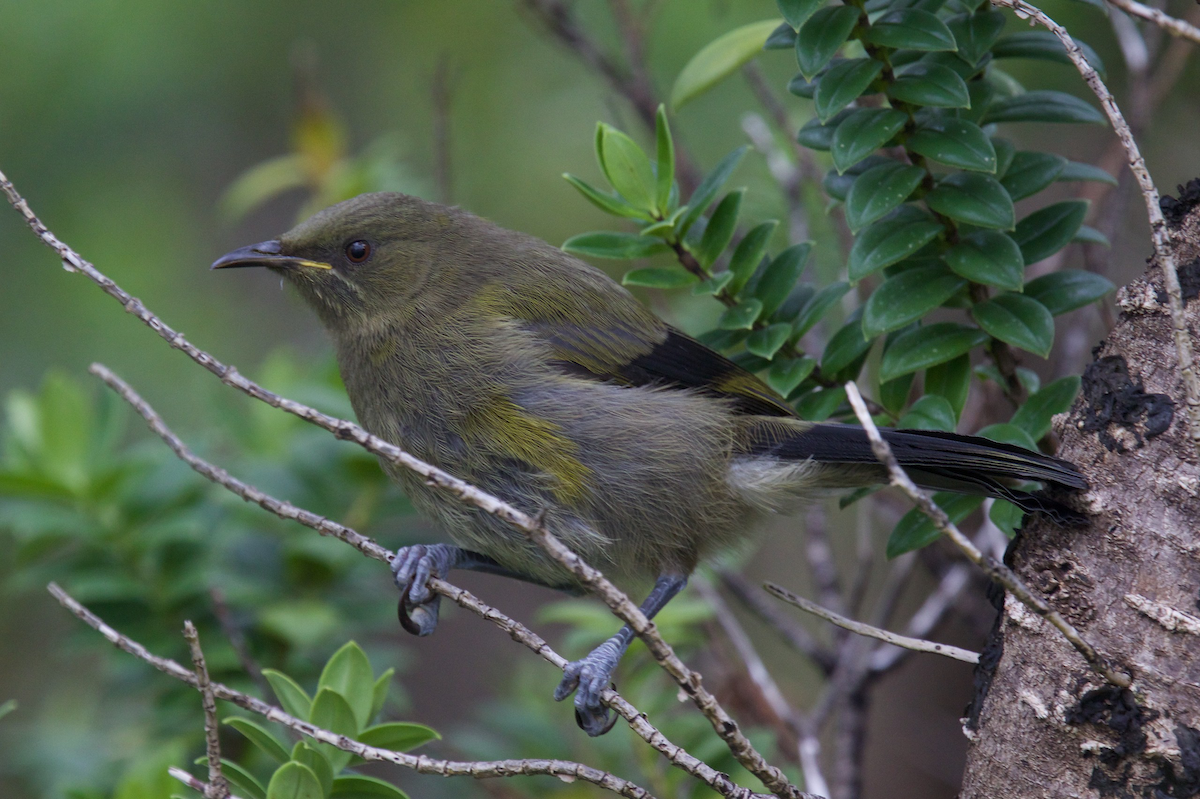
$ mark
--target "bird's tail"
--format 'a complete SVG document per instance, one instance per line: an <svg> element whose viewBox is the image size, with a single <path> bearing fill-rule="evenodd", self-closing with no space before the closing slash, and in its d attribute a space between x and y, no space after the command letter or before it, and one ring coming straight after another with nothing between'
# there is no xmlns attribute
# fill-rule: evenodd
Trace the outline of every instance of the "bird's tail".
<svg viewBox="0 0 1200 799"><path fill-rule="evenodd" d="M885 429L879 431L902 466L920 487L1002 498L1029 512L1043 513L1062 523L1076 523L1083 519L1078 513L1040 493L1021 490L1016 484L1034 480L1048 487L1087 489L1088 483L1072 463L1015 446L982 438L938 431ZM819 488L854 487L887 480L886 474L875 455L864 430L860 426L837 424L811 424L792 420L759 418L745 440L750 443L744 453L758 463L764 457L779 463L811 465L809 472L820 480ZM843 468L819 468L823 465Z"/></svg>

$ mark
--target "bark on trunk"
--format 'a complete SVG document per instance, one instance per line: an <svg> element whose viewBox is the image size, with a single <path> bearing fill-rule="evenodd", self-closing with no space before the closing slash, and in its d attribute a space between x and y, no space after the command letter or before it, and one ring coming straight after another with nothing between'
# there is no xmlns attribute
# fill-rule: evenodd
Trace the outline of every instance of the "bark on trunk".
<svg viewBox="0 0 1200 799"><path fill-rule="evenodd" d="M1060 456L1079 464L1092 486L1082 499L1093 523L1069 530L1035 519L1012 545L1007 557L1020 576L1042 592L1104 654L1135 677L1132 691L1121 691L1103 683L1054 629L1007 596L991 644L993 673L986 675L968 731L971 739L961 799L1089 797L1200 797L1200 463L1188 440L1182 389L1160 270L1153 264L1145 276L1119 291L1120 320L1085 373L1081 395L1060 429ZM1175 217L1176 254L1191 336L1200 341L1200 180L1185 190L1185 204L1166 202Z"/></svg>

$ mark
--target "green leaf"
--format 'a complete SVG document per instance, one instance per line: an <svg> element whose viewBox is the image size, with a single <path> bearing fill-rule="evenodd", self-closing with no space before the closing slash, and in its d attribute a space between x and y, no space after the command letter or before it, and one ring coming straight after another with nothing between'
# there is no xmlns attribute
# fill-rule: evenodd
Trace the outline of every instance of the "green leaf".
<svg viewBox="0 0 1200 799"><path fill-rule="evenodd" d="M993 137L991 140L996 152L997 164L996 172L994 173L997 178L1002 180L1007 174L1012 165L1013 160L1016 152L1015 146L1008 140L996 137Z"/></svg>
<svg viewBox="0 0 1200 799"><path fill-rule="evenodd" d="M935 117L923 124L904 143L906 148L932 160L962 169L991 173L996 171L997 164L996 152L991 141L978 125L968 121L951 117Z"/></svg>
<svg viewBox="0 0 1200 799"><path fill-rule="evenodd" d="M925 371L924 386L926 394L934 394L946 398L954 410L956 416L960 417L967 401L971 382L970 354L964 354L956 358L929 368Z"/></svg>
<svg viewBox="0 0 1200 799"><path fill-rule="evenodd" d="M850 279L855 282L878 270L903 260L935 239L944 229L942 224L921 210L912 206L905 205L863 230L856 239L849 254L848 269Z"/></svg>
<svg viewBox="0 0 1200 799"><path fill-rule="evenodd" d="M1035 151L1021 151L1014 154L1010 165L1001 182L1014 202L1031 196L1041 191L1055 181L1066 165L1067 160L1060 156L1048 153Z"/></svg>
<svg viewBox="0 0 1200 799"><path fill-rule="evenodd" d="M825 0L777 0L777 4L782 15L790 27L797 30L824 4Z"/></svg>
<svg viewBox="0 0 1200 799"><path fill-rule="evenodd" d="M818 388L802 396L796 403L797 411L803 419L816 422L824 421L838 409L846 400L846 392L844 387L838 386L831 388Z"/></svg>
<svg viewBox="0 0 1200 799"><path fill-rule="evenodd" d="M746 144L727 154L701 182L694 191L688 201L688 209L679 222L680 237L685 235L697 219L701 216L718 194L740 160L749 148Z"/></svg>
<svg viewBox="0 0 1200 799"><path fill-rule="evenodd" d="M714 210L695 253L701 265L707 269L719 258L731 241L736 229L740 207L745 190L740 188L727 194Z"/></svg>
<svg viewBox="0 0 1200 799"><path fill-rule="evenodd" d="M998 423L989 425L977 431L976 435L998 442L1018 446L1033 452L1037 451L1037 444L1026 431L1017 426L1010 423Z"/></svg>
<svg viewBox="0 0 1200 799"><path fill-rule="evenodd" d="M375 679L370 663L366 655L356 642L350 640L331 656L323 670L318 683L318 693L323 689L333 690L344 699L353 711L358 728L364 727L369 723L373 699L373 691Z"/></svg>
<svg viewBox="0 0 1200 799"><path fill-rule="evenodd" d="M898 336L884 354L880 366L880 379L884 381L894 379L906 374L947 362L968 352L974 347L985 343L989 336L980 329L949 322L940 322L917 328Z"/></svg>
<svg viewBox="0 0 1200 799"><path fill-rule="evenodd" d="M923 547L936 541L940 533L924 513L915 507L904 515L897 524L889 538L886 548L886 554L889 559ZM984 497L978 496L957 494L946 492L938 492L933 495L932 499L947 515L953 523L958 524L982 504Z"/></svg>
<svg viewBox="0 0 1200 799"><path fill-rule="evenodd" d="M622 284L628 286L637 286L662 289L674 289L698 283L698 277L680 266L633 269L622 277Z"/></svg>
<svg viewBox="0 0 1200 799"><path fill-rule="evenodd" d="M571 254L601 258L628 259L647 257L667 251L669 247L660 240L635 234L602 231L576 235L564 242L561 249Z"/></svg>
<svg viewBox="0 0 1200 799"><path fill-rule="evenodd" d="M615 195L602 192L579 178L567 173L563 173L563 178L580 192L584 197L606 213L622 217L647 220L651 218L650 214L631 205L621 198Z"/></svg>
<svg viewBox="0 0 1200 799"><path fill-rule="evenodd" d="M883 407L893 414L897 414L907 405L915 375L910 374L894 380L879 383L878 398Z"/></svg>
<svg viewBox="0 0 1200 799"><path fill-rule="evenodd" d="M761 301L752 298L742 301L737 305L726 309L718 323L718 328L724 330L731 330L750 329L761 315L762 307Z"/></svg>
<svg viewBox="0 0 1200 799"><path fill-rule="evenodd" d="M597 150L602 170L617 193L635 207L647 211L655 210L655 188L656 180L649 160L641 148L628 135L605 123L600 123L597 135Z"/></svg>
<svg viewBox="0 0 1200 799"><path fill-rule="evenodd" d="M290 761L276 770L269 783L266 792L267 799L324 799L324 795L317 777L311 769L301 763Z"/></svg>
<svg viewBox="0 0 1200 799"><path fill-rule="evenodd" d="M830 147L835 167L842 172L868 156L896 136L903 128L908 118L903 112L893 109L874 108L853 110L838 126L832 136Z"/></svg>
<svg viewBox="0 0 1200 799"><path fill-rule="evenodd" d="M796 32L786 21L781 23L771 32L763 46L763 50L790 50L794 48Z"/></svg>
<svg viewBox="0 0 1200 799"><path fill-rule="evenodd" d="M864 335L872 336L898 329L921 318L953 296L966 286L966 281L939 263L934 265L908 269L886 280L872 292L864 308L863 321Z"/></svg>
<svg viewBox="0 0 1200 799"><path fill-rule="evenodd" d="M1087 123L1104 125L1107 121L1104 115L1084 100L1066 93L1049 90L1035 90L1013 97L995 100L984 117L984 124L1027 121L1057 123Z"/></svg>
<svg viewBox="0 0 1200 799"><path fill-rule="evenodd" d="M763 50L763 46L778 24L778 19L771 19L745 25L722 35L707 45L688 61L677 77L671 92L670 106L675 110L706 91L750 61Z"/></svg>
<svg viewBox="0 0 1200 799"><path fill-rule="evenodd" d="M309 718L312 700L302 688L291 678L281 672L271 669L263 669L262 673L267 679L283 710L294 717L304 720Z"/></svg>
<svg viewBox="0 0 1200 799"><path fill-rule="evenodd" d="M1033 441L1040 440L1050 432L1053 415L1068 412L1081 386L1080 376L1072 375L1054 381L1032 394L1014 414L1010 423L1024 430Z"/></svg>
<svg viewBox="0 0 1200 799"><path fill-rule="evenodd" d="M218 202L220 214L226 221L237 221L272 198L286 191L306 186L310 178L304 155L296 152L269 159L254 166L239 175L224 193Z"/></svg>
<svg viewBox="0 0 1200 799"><path fill-rule="evenodd" d="M781 359L774 362L768 371L767 378L768 385L782 396L786 398L812 373L817 363L812 357L805 356L798 359Z"/></svg>
<svg viewBox="0 0 1200 799"><path fill-rule="evenodd" d="M707 295L716 296L722 293L733 278L733 273L725 271L714 276L695 285L692 292L694 296L703 296Z"/></svg>
<svg viewBox="0 0 1200 799"><path fill-rule="evenodd" d="M222 771L234 792L241 799L266 799L266 789L256 777L241 766L222 757ZM206 758L200 758L201 762L207 763Z"/></svg>
<svg viewBox="0 0 1200 799"><path fill-rule="evenodd" d="M328 760L316 747L317 745L309 741L300 741L295 744L291 753L291 759L308 767L316 775L324 796L328 796L332 788L333 776L332 766Z"/></svg>
<svg viewBox="0 0 1200 799"><path fill-rule="evenodd" d="M1024 261L1019 247L1011 237L1001 231L981 230L962 237L959 242L943 254L943 258L955 273L974 282L1014 291L1021 290L1024 278Z"/></svg>
<svg viewBox="0 0 1200 799"><path fill-rule="evenodd" d="M1056 178L1060 181L1088 181L1101 182L1114 186L1118 185L1118 180L1106 171L1090 164L1068 161L1066 165Z"/></svg>
<svg viewBox="0 0 1200 799"><path fill-rule="evenodd" d="M900 49L927 51L953 51L957 49L953 35L943 22L932 13L911 8L888 12L875 20L863 35L863 41L882 46Z"/></svg>
<svg viewBox="0 0 1200 799"><path fill-rule="evenodd" d="M802 74L798 73L789 81L787 88L789 92L797 96L807 99L813 99L819 84L819 78L811 82L805 79Z"/></svg>
<svg viewBox="0 0 1200 799"><path fill-rule="evenodd" d="M957 56L974 68L990 50L1005 26L1005 16L994 8L984 12L958 14L947 19L946 24L953 36L957 45Z"/></svg>
<svg viewBox="0 0 1200 799"><path fill-rule="evenodd" d="M665 216L669 211L671 197L674 179L674 148L665 107L660 104L656 112L656 205L660 213Z"/></svg>
<svg viewBox="0 0 1200 799"><path fill-rule="evenodd" d="M366 728L358 735L357 740L367 745L399 752L405 752L433 740L440 740L441 736L431 728L420 724L405 722L389 722Z"/></svg>
<svg viewBox="0 0 1200 799"><path fill-rule="evenodd" d="M773 357L788 339L792 332L791 324L783 323L777 323L752 332L745 342L745 347L750 353L769 360Z"/></svg>
<svg viewBox="0 0 1200 799"><path fill-rule="evenodd" d="M1053 204L1032 213L1020 221L1016 226L1013 237L1020 247L1026 266L1049 257L1068 244L1079 230L1088 209L1088 202L1079 200L1069 200Z"/></svg>
<svg viewBox="0 0 1200 799"><path fill-rule="evenodd" d="M1022 294L1005 293L973 306L971 312L974 319L982 328L995 338L1043 357L1048 357L1053 343L1054 333L1053 317L1045 307L1035 300Z"/></svg>
<svg viewBox="0 0 1200 799"><path fill-rule="evenodd" d="M816 117L812 118L800 128L797 134L797 141L802 145L810 149L827 151L831 148L834 133L841 122L853 112L852 110L844 110L830 119L828 123L822 123L820 119Z"/></svg>
<svg viewBox="0 0 1200 799"><path fill-rule="evenodd" d="M1053 61L1074 66L1062 43L1056 35L1049 31L1036 30L1019 32L1007 35L997 41L992 49L993 57L998 58L1024 58ZM1106 78L1104 65L1098 54L1089 46L1079 40L1075 40L1087 60L1100 74L1102 78Z"/></svg>
<svg viewBox="0 0 1200 799"><path fill-rule="evenodd" d="M392 679L395 673L395 668L388 668L376 680L373 686L373 693L372 708L370 717L372 719L376 718L383 709L387 699Z"/></svg>
<svg viewBox="0 0 1200 799"><path fill-rule="evenodd" d="M1105 235L1095 228L1082 224L1071 241L1103 246L1107 248L1111 247L1111 243Z"/></svg>
<svg viewBox="0 0 1200 799"><path fill-rule="evenodd" d="M794 331L793 336L797 338L801 337L820 321L841 299L850 289L849 283L838 282L823 288L804 304L793 322Z"/></svg>
<svg viewBox="0 0 1200 799"><path fill-rule="evenodd" d="M906 200L921 183L926 173L924 169L897 161L889 161L868 170L856 178L845 198L845 213L848 226L854 232L886 215Z"/></svg>
<svg viewBox="0 0 1200 799"><path fill-rule="evenodd" d="M938 64L918 62L899 75L887 90L889 97L915 105L927 107L962 108L969 107L970 99L967 85L959 75L949 68Z"/></svg>
<svg viewBox="0 0 1200 799"><path fill-rule="evenodd" d="M960 172L949 175L940 182L935 189L926 195L925 201L931 209L954 220L982 227L1008 230L1014 228L1015 214L1012 201L1002 185L991 176L978 173Z"/></svg>
<svg viewBox="0 0 1200 799"><path fill-rule="evenodd" d="M878 166L896 161L881 155L872 155L847 169L844 173L840 173L835 169L828 170L822 180L822 185L829 197L845 202L849 191L857 177Z"/></svg>
<svg viewBox="0 0 1200 799"><path fill-rule="evenodd" d="M854 6L840 5L841 6L823 8L813 13L798 31L795 50L801 74L810 81L824 67L847 39L859 20L860 12Z"/></svg>
<svg viewBox="0 0 1200 799"><path fill-rule="evenodd" d="M819 118L823 121L827 121L863 94L882 72L883 63L872 58L859 58L840 61L823 74L815 92L815 107Z"/></svg>
<svg viewBox="0 0 1200 799"><path fill-rule="evenodd" d="M915 402L908 411L897 421L897 428L906 429L939 430L953 433L957 423L957 416L949 401L944 397L934 394L927 394Z"/></svg>
<svg viewBox="0 0 1200 799"><path fill-rule="evenodd" d="M776 311L787 297L802 271L812 249L811 243L805 242L787 248L770 262L753 286L753 296L761 300L763 304L763 317L768 318Z"/></svg>
<svg viewBox="0 0 1200 799"><path fill-rule="evenodd" d="M408 799L408 795L397 787L383 780L365 775L348 774L337 777L333 782L331 797L335 799Z"/></svg>
<svg viewBox="0 0 1200 799"><path fill-rule="evenodd" d="M225 724L237 730L267 755L279 763L287 762L290 756L286 749L270 732L253 720L241 717L230 717L223 720Z"/></svg>
<svg viewBox="0 0 1200 799"><path fill-rule="evenodd" d="M337 734L355 738L359 729L353 710L342 696L329 688L322 688L315 696L309 720L316 725ZM346 766L351 754L327 744L319 744L320 750L328 759L336 773Z"/></svg>
<svg viewBox="0 0 1200 799"><path fill-rule="evenodd" d="M871 345L873 338L864 338L862 323L857 317L853 317L831 337L822 356L821 363L822 372L829 376L838 376L839 381L853 379L854 374L842 375L847 371L857 372ZM856 362L859 366L855 367Z"/></svg>
<svg viewBox="0 0 1200 799"><path fill-rule="evenodd" d="M742 290L761 263L766 247L778 224L777 220L769 220L754 227L744 236L735 249L730 259L729 270L734 276L728 288L730 294L737 296Z"/></svg>
<svg viewBox="0 0 1200 799"><path fill-rule="evenodd" d="M989 519L1010 538L1014 537L1024 517L1025 513L1022 509L1006 500L995 499L989 513Z"/></svg>
<svg viewBox="0 0 1200 799"><path fill-rule="evenodd" d="M1094 273L1077 270L1059 270L1042 276L1031 281L1025 287L1025 294L1041 303L1054 317L1094 302L1115 290L1115 286L1105 278Z"/></svg>

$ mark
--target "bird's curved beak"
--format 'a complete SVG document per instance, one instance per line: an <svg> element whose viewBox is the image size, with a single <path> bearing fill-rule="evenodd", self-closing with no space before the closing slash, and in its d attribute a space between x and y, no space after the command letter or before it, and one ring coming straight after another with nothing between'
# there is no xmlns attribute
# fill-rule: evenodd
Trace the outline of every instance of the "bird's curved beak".
<svg viewBox="0 0 1200 799"><path fill-rule="evenodd" d="M305 267L309 268L332 269L330 264L286 255L282 253L282 246L279 240L270 240L237 249L221 257L211 265L211 269L250 267L293 268Z"/></svg>

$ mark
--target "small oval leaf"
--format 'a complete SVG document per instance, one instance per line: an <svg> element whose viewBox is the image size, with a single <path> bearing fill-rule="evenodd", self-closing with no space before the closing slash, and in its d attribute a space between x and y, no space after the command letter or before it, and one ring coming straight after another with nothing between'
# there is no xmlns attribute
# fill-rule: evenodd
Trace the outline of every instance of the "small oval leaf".
<svg viewBox="0 0 1200 799"><path fill-rule="evenodd" d="M317 777L313 771L303 764L293 761L289 761L276 770L267 787L266 795L268 799L325 799L324 795Z"/></svg>
<svg viewBox="0 0 1200 799"><path fill-rule="evenodd" d="M845 211L847 223L853 233L863 227L883 217L904 202L921 183L926 173L924 169L897 161L890 161L871 168L856 178L845 198Z"/></svg>
<svg viewBox="0 0 1200 799"><path fill-rule="evenodd" d="M939 64L918 62L899 75L887 90L888 95L894 99L920 106L951 108L966 108L971 104L967 85L959 75L952 70Z"/></svg>
<svg viewBox="0 0 1200 799"><path fill-rule="evenodd" d="M1047 309L1037 301L1022 294L1005 293L972 307L972 316L983 329L995 338L1046 358L1049 354L1054 340L1054 325L1053 318Z"/></svg>
<svg viewBox="0 0 1200 799"><path fill-rule="evenodd" d="M864 41L877 45L901 49L924 51L953 51L957 49L953 34L937 16L930 12L914 8L906 8L887 13L873 21L863 36Z"/></svg>
<svg viewBox="0 0 1200 799"><path fill-rule="evenodd" d="M943 258L954 272L971 281L1013 291L1021 290L1024 278L1024 260L1019 246L1009 235L998 231L982 230L963 236L958 243L944 253Z"/></svg>
<svg viewBox="0 0 1200 799"><path fill-rule="evenodd" d="M979 172L994 173L997 168L997 155L993 144L980 127L969 121L952 117L935 117L925 123L906 140L905 145L908 149L935 161L955 167Z"/></svg>
<svg viewBox="0 0 1200 799"><path fill-rule="evenodd" d="M860 58L840 61L831 67L822 76L815 92L815 106L818 116L822 121L826 121L860 97L882 72L883 64L872 58Z"/></svg>
<svg viewBox="0 0 1200 799"><path fill-rule="evenodd" d="M1115 286L1105 278L1094 273L1078 270L1059 270L1042 276L1031 281L1024 287L1024 293L1042 304L1054 317L1082 307L1098 300L1115 290Z"/></svg>
<svg viewBox="0 0 1200 799"><path fill-rule="evenodd" d="M1030 214L1017 224L1013 237L1020 247L1026 265L1036 263L1059 251L1073 239L1082 224L1088 208L1087 201L1069 200L1050 205Z"/></svg>
<svg viewBox="0 0 1200 799"><path fill-rule="evenodd" d="M931 209L952 219L981 227L1009 230L1014 227L1015 215L1012 201L1000 183L990 176L978 173L961 172L950 175L941 181L935 189L925 196L925 201Z"/></svg>
<svg viewBox="0 0 1200 799"><path fill-rule="evenodd" d="M1103 114L1085 101L1073 95L1051 90L1036 90L1015 96L996 100L989 108L984 118L984 124L1007 122L1086 123L1104 125L1108 122Z"/></svg>
<svg viewBox="0 0 1200 799"><path fill-rule="evenodd" d="M838 125L831 138L830 147L835 167L842 173L884 145L903 129L908 117L902 112L892 108L855 109Z"/></svg>
<svg viewBox="0 0 1200 799"><path fill-rule="evenodd" d="M693 56L680 72L672 89L670 103L676 111L686 103L708 90L759 54L767 40L778 25L778 18L749 24L728 32L708 44Z"/></svg>
<svg viewBox="0 0 1200 799"><path fill-rule="evenodd" d="M848 269L850 280L857 281L878 270L903 260L933 240L944 231L943 225L925 212L910 205L905 205L863 230L856 239L849 255Z"/></svg>
<svg viewBox="0 0 1200 799"><path fill-rule="evenodd" d="M627 272L622 279L622 285L664 289L672 289L691 285L698 282L697 276L681 267L658 267L637 269Z"/></svg>
<svg viewBox="0 0 1200 799"><path fill-rule="evenodd" d="M594 232L577 235L565 241L561 248L569 254L612 259L630 259L647 257L664 252L670 248L659 239L632 234L613 232Z"/></svg>
<svg viewBox="0 0 1200 799"><path fill-rule="evenodd" d="M860 10L847 4L834 7L824 8L814 12L798 31L795 50L801 74L811 81L829 61L847 39L859 20Z"/></svg>
<svg viewBox="0 0 1200 799"><path fill-rule="evenodd" d="M931 367L954 359L968 352L974 347L986 342L989 337L983 330L954 323L943 322L923 326L902 334L895 339L883 355L880 368L880 379L885 382L915 371Z"/></svg>

